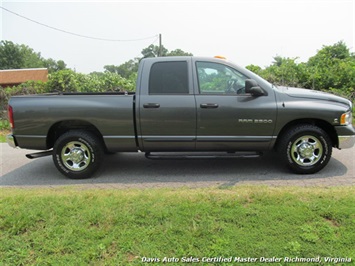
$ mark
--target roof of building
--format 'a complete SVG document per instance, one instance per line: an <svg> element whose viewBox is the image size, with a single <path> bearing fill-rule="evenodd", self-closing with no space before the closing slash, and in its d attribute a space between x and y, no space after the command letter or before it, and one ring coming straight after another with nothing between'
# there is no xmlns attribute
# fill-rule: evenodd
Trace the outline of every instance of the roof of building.
<svg viewBox="0 0 355 266"><path fill-rule="evenodd" d="M18 69L0 70L0 85L13 84L19 84L23 83L27 81L47 81L48 79L48 70L45 68L35 68L31 69Z"/></svg>

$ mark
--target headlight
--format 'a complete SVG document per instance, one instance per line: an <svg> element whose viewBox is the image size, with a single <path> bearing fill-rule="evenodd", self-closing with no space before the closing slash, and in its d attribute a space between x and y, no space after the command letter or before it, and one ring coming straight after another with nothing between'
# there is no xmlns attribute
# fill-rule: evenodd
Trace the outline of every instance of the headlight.
<svg viewBox="0 0 355 266"><path fill-rule="evenodd" d="M352 114L350 110L349 112L343 113L341 116L340 121L340 125L348 125L352 123Z"/></svg>

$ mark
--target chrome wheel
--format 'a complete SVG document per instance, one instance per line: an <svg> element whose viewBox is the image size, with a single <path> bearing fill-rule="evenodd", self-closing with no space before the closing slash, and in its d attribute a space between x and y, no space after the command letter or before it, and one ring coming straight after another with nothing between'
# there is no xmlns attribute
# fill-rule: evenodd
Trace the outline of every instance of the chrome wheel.
<svg viewBox="0 0 355 266"><path fill-rule="evenodd" d="M91 177L100 166L102 161L103 149L103 145L102 141L98 136L91 132L83 130L70 130L60 136L55 142L53 149L53 160L55 165L60 172L67 177L74 179L82 179Z"/></svg>
<svg viewBox="0 0 355 266"><path fill-rule="evenodd" d="M313 174L323 169L328 163L331 157L333 144L331 139L325 130L315 125L309 124L299 124L289 128L283 133L278 144L278 148L281 158L294 173L301 174Z"/></svg>
<svg viewBox="0 0 355 266"><path fill-rule="evenodd" d="M292 144L291 151L290 150L292 159L299 165L302 166L311 166L315 164L322 158L323 154L323 148L322 144L318 138L314 136L308 135L299 138Z"/></svg>
<svg viewBox="0 0 355 266"><path fill-rule="evenodd" d="M89 149L88 146L81 142L77 141L73 141L68 143L62 148L61 155L61 159L65 167L72 171L81 171L88 167L90 163L91 159L91 154Z"/></svg>

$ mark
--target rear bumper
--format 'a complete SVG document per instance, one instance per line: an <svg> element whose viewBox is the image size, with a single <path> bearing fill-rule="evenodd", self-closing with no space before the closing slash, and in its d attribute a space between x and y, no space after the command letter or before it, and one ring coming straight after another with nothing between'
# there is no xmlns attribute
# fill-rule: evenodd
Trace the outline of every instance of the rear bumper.
<svg viewBox="0 0 355 266"><path fill-rule="evenodd" d="M12 147L19 147L25 149L41 150L45 150L49 149L46 145L46 136L38 135L19 135L9 134L7 137L7 143Z"/></svg>
<svg viewBox="0 0 355 266"><path fill-rule="evenodd" d="M16 148L17 146L16 140L14 136L12 134L8 134L10 135L7 135L6 140L9 146L13 147L11 148Z"/></svg>
<svg viewBox="0 0 355 266"><path fill-rule="evenodd" d="M352 148L355 144L355 130L352 125L348 125L350 126L341 126L335 127L337 132L338 138L338 148L341 149L345 149Z"/></svg>

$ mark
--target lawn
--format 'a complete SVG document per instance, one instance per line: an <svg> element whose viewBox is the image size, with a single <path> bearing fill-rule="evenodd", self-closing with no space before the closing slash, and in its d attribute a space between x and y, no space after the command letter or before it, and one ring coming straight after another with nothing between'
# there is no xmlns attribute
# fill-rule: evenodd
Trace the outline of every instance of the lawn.
<svg viewBox="0 0 355 266"><path fill-rule="evenodd" d="M283 266L285 257L290 260L319 258L323 263L330 258L355 261L355 187L323 188L278 188L259 186L240 186L235 188L180 189L112 190L108 189L94 190L75 187L64 188L26 189L0 188L0 257L4 265L139 265L154 261L161 265L164 260L181 264L194 261L198 264L208 262L218 265L227 265L248 260L254 260L250 265L264 265L263 260L280 258ZM307 265L320 265L317 263L308 263Z"/></svg>

